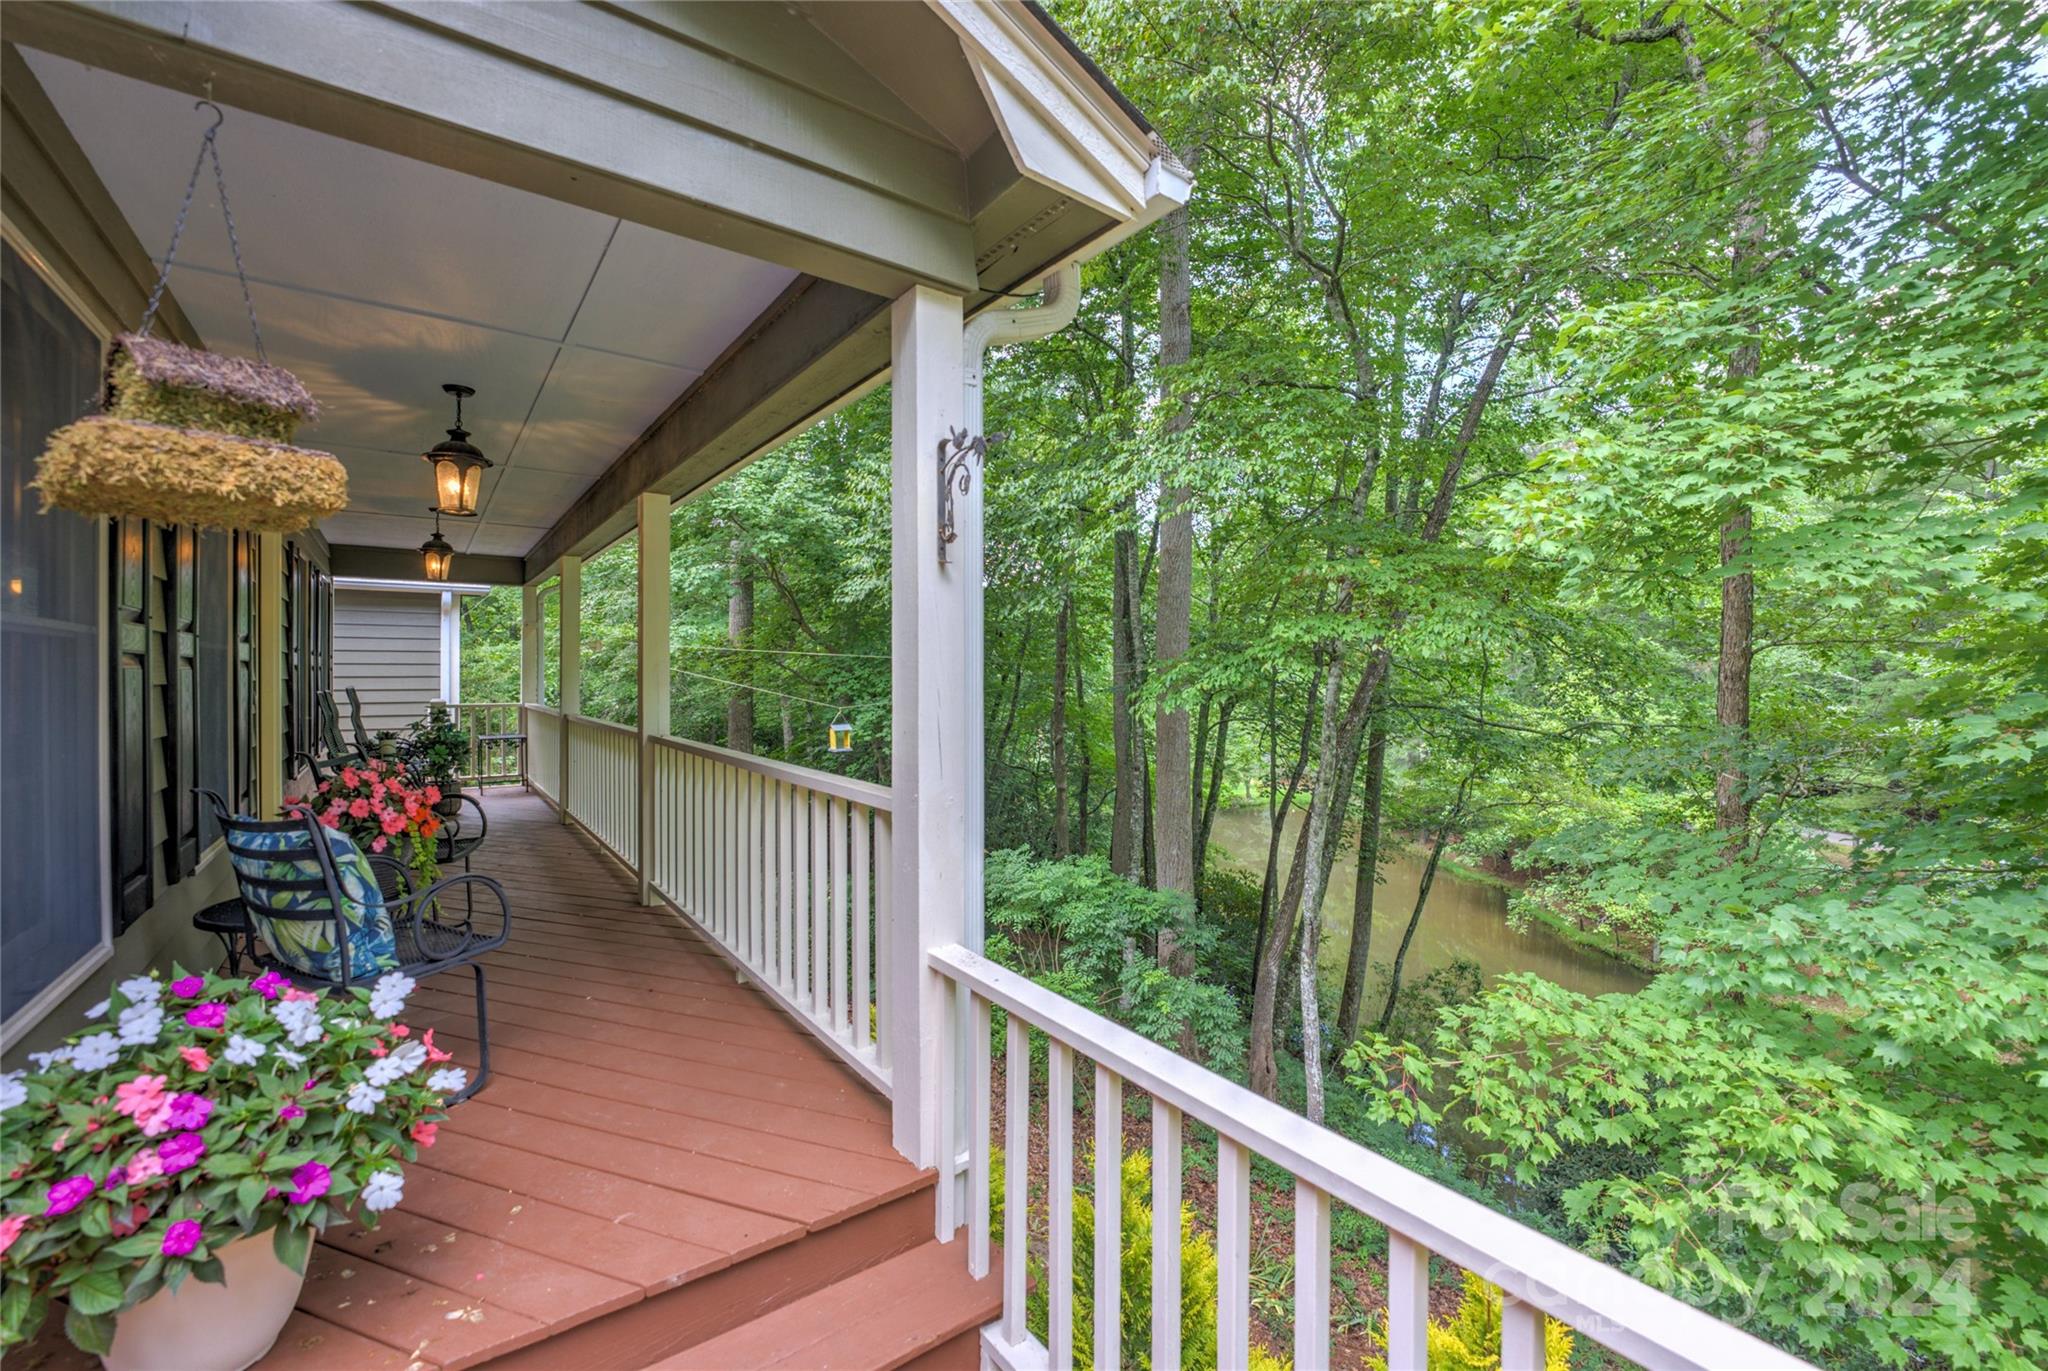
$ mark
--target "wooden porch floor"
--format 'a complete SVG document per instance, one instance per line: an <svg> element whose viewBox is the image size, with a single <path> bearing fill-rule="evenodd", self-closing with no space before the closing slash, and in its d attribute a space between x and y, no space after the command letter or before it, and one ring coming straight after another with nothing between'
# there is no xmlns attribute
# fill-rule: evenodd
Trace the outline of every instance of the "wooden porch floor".
<svg viewBox="0 0 2048 1371"><path fill-rule="evenodd" d="M585 835L561 825L543 800L512 789L486 792L491 834L474 867L504 883L512 905L512 938L487 964L493 1063L491 1080L441 1126L436 1144L407 1170L404 1201L374 1229L330 1228L315 1250L301 1299L263 1371L448 1371L512 1355L509 1365L639 1367L745 1323L754 1311L821 1288L890 1252L930 1239L932 1173L917 1171L890 1147L887 1105L667 911L638 907L629 877ZM421 984L406 1018L475 1069L472 978L461 970ZM97 1365L64 1346L34 1366ZM700 1283L702 1299L648 1302ZM540 1346L580 1328L578 1339Z"/></svg>

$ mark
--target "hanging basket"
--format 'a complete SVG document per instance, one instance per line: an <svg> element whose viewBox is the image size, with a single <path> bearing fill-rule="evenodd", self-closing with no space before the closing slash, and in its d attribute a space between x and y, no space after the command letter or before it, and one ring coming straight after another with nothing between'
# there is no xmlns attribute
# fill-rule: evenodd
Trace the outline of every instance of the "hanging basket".
<svg viewBox="0 0 2048 1371"><path fill-rule="evenodd" d="M317 417L316 403L294 376L283 368L135 335L121 335L114 343L109 364L105 414L81 419L52 434L40 463L36 482L46 508L58 506L91 516L139 517L161 522L273 532L297 532L347 506L347 472L334 456L289 444L299 422Z"/></svg>
<svg viewBox="0 0 2048 1371"><path fill-rule="evenodd" d="M203 165L211 157L256 350L264 356L215 145L220 119L206 132L160 273L137 333L118 336L110 350L102 413L79 419L52 434L38 465L36 484L46 509L60 507L93 517L137 517L159 522L266 532L294 533L347 507L347 471L334 456L291 445L298 425L317 418L317 405L291 372L267 362L212 353L150 336Z"/></svg>

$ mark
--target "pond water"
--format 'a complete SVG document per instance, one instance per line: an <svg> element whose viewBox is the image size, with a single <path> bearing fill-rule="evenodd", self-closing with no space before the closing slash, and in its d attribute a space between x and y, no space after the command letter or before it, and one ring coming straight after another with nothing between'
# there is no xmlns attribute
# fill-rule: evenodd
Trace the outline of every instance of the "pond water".
<svg viewBox="0 0 2048 1371"><path fill-rule="evenodd" d="M1476 961L1488 982L1506 972L1533 972L1581 993L1635 992L1649 977L1634 967L1572 943L1539 924L1518 933L1507 922L1507 892L1491 884L1462 879L1440 868L1403 970L1404 984L1461 956ZM1425 863L1424 855L1404 847L1383 857L1374 905L1371 958L1390 965L1414 905ZM1323 981L1333 992L1340 988L1349 947L1357 874L1356 838L1341 847L1324 905L1324 938L1320 953ZM1211 843L1232 864L1256 873L1263 871L1269 834L1268 818L1262 809L1234 809L1217 813ZM1288 820L1282 845L1280 879L1283 887L1302 815L1298 812ZM1374 1013L1385 996L1385 974L1369 976L1365 1004Z"/></svg>

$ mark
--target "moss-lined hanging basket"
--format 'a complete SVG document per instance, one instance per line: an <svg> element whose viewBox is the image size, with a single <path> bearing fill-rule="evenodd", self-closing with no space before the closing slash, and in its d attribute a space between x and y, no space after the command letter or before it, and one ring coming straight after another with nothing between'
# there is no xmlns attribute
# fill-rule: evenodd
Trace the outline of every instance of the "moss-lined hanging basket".
<svg viewBox="0 0 2048 1371"><path fill-rule="evenodd" d="M108 373L106 414L80 419L51 435L36 477L45 504L93 516L139 517L161 522L273 532L297 532L347 506L346 470L332 455L290 445L299 422L317 417L317 405L292 373L273 365L191 349L163 340L125 334L114 341Z"/></svg>
<svg viewBox="0 0 2048 1371"><path fill-rule="evenodd" d="M215 121L204 133L166 254L137 332L118 336L110 351L102 413L81 419L51 434L35 479L46 509L58 506L90 516L137 517L159 522L271 532L297 532L347 506L347 472L333 456L291 445L298 425L318 417L314 400L293 374L266 361L215 144L222 112L205 100L195 107L214 111ZM224 219L259 361L217 354L148 336L165 291L203 166L212 158Z"/></svg>

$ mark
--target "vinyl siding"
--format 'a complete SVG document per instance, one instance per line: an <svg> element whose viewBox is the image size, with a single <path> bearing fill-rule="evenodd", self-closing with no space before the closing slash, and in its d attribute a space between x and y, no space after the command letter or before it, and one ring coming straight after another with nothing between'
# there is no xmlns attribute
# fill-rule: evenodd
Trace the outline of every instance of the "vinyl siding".
<svg viewBox="0 0 2048 1371"><path fill-rule="evenodd" d="M345 735L348 728L346 690L353 686L361 696L365 729L402 731L418 719L441 693L440 596L432 593L370 591L344 588L336 590L334 613L334 666L335 688Z"/></svg>

